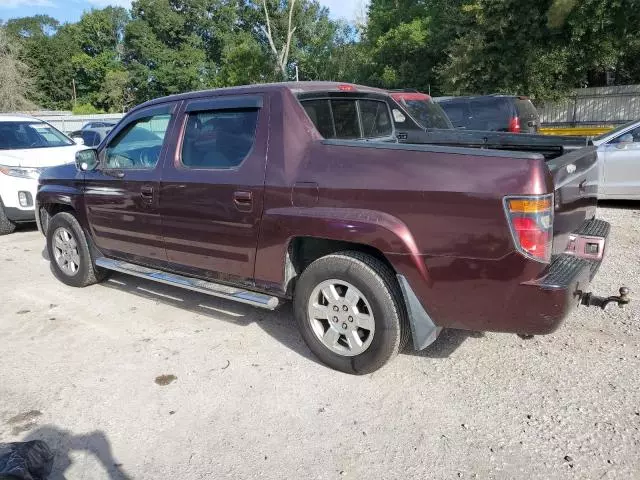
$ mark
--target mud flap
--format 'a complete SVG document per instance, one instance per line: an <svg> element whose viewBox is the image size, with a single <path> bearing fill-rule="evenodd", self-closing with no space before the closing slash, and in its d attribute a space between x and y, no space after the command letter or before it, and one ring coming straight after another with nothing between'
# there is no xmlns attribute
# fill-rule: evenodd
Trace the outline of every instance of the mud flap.
<svg viewBox="0 0 640 480"><path fill-rule="evenodd" d="M406 306L415 350L423 350L435 341L438 337L443 328L435 325L431 318L422 306L406 279L403 275L397 275L398 280L402 291Z"/></svg>

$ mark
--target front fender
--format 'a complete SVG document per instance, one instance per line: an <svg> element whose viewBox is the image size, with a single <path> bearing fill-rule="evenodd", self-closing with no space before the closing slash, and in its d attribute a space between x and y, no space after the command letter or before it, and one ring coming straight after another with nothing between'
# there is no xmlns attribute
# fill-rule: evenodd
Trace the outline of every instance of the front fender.
<svg viewBox="0 0 640 480"><path fill-rule="evenodd" d="M75 211L75 215L80 224L86 229L87 223L84 208L82 191L79 184L73 184L69 185L49 183L49 184L39 185L35 201L36 221L40 232L46 235L46 225L42 225L41 210L42 206L62 205Z"/></svg>

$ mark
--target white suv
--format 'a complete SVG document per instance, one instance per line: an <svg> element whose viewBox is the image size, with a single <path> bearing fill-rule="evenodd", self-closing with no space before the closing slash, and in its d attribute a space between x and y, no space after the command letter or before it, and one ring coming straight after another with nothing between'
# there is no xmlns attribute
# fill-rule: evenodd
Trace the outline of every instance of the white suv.
<svg viewBox="0 0 640 480"><path fill-rule="evenodd" d="M45 168L75 161L75 153L83 147L47 123L33 117L18 115L0 115L0 236L13 232L16 223L35 221L34 203L40 172Z"/></svg>

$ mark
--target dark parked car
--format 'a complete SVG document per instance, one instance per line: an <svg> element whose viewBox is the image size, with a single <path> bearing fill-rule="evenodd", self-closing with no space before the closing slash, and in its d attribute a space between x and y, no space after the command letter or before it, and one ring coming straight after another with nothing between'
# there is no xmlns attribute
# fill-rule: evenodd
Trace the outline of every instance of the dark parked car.
<svg viewBox="0 0 640 480"><path fill-rule="evenodd" d="M454 129L453 125L443 109L431 96L416 90L392 90L390 93L391 97L398 101L423 128L432 129ZM393 119L404 121L401 116L395 114Z"/></svg>
<svg viewBox="0 0 640 480"><path fill-rule="evenodd" d="M487 95L485 96L469 96L436 98L436 101L440 104L455 127L473 130L499 131L517 133L536 133L540 127L539 114L528 97L504 95Z"/></svg>
<svg viewBox="0 0 640 480"><path fill-rule="evenodd" d="M88 129L101 128L111 128L116 125L117 122L107 121L90 121L83 125L82 130Z"/></svg>
<svg viewBox="0 0 640 480"><path fill-rule="evenodd" d="M136 107L118 124L98 149L79 152L76 164L52 168L42 174L36 199L39 227L45 235L53 272L63 283L80 288L102 280L113 270L265 308L275 309L281 300L293 299L295 319L309 348L328 365L341 371L363 374L381 367L412 339L414 348L423 349L435 340L443 327L531 334L550 334L579 302L602 305L604 301L586 292L601 263L610 226L596 217L597 174L595 149L588 148L548 161L536 154L426 145L405 145L377 140L393 140L396 135L386 92L359 86L322 82L295 82L196 92L156 99ZM615 301L627 302L626 294Z"/></svg>
<svg viewBox="0 0 640 480"><path fill-rule="evenodd" d="M106 137L113 127L95 127L74 131L68 135L72 138L81 138L83 141L85 146L94 147L98 146L102 141Z"/></svg>

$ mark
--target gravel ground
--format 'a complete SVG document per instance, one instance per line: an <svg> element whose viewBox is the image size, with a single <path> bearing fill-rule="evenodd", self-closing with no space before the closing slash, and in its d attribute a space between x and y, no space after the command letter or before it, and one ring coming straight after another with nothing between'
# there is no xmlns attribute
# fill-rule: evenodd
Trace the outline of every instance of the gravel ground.
<svg viewBox="0 0 640 480"><path fill-rule="evenodd" d="M621 310L612 305L605 311L577 309L556 334L524 341L514 335L445 331L438 341L423 353L406 352L382 370L365 377L346 376L323 367L311 355L294 327L289 306L269 313L117 274L107 283L77 290L55 281L42 254L43 238L33 229L24 229L0 240L0 336L2 343L0 378L0 442L44 438L57 450L55 479L103 479L316 478L320 479L403 478L541 478L640 478L640 300ZM638 292L640 273L640 204L601 207L600 216L614 224L607 257L593 285L594 292L612 294L623 284Z"/></svg>

